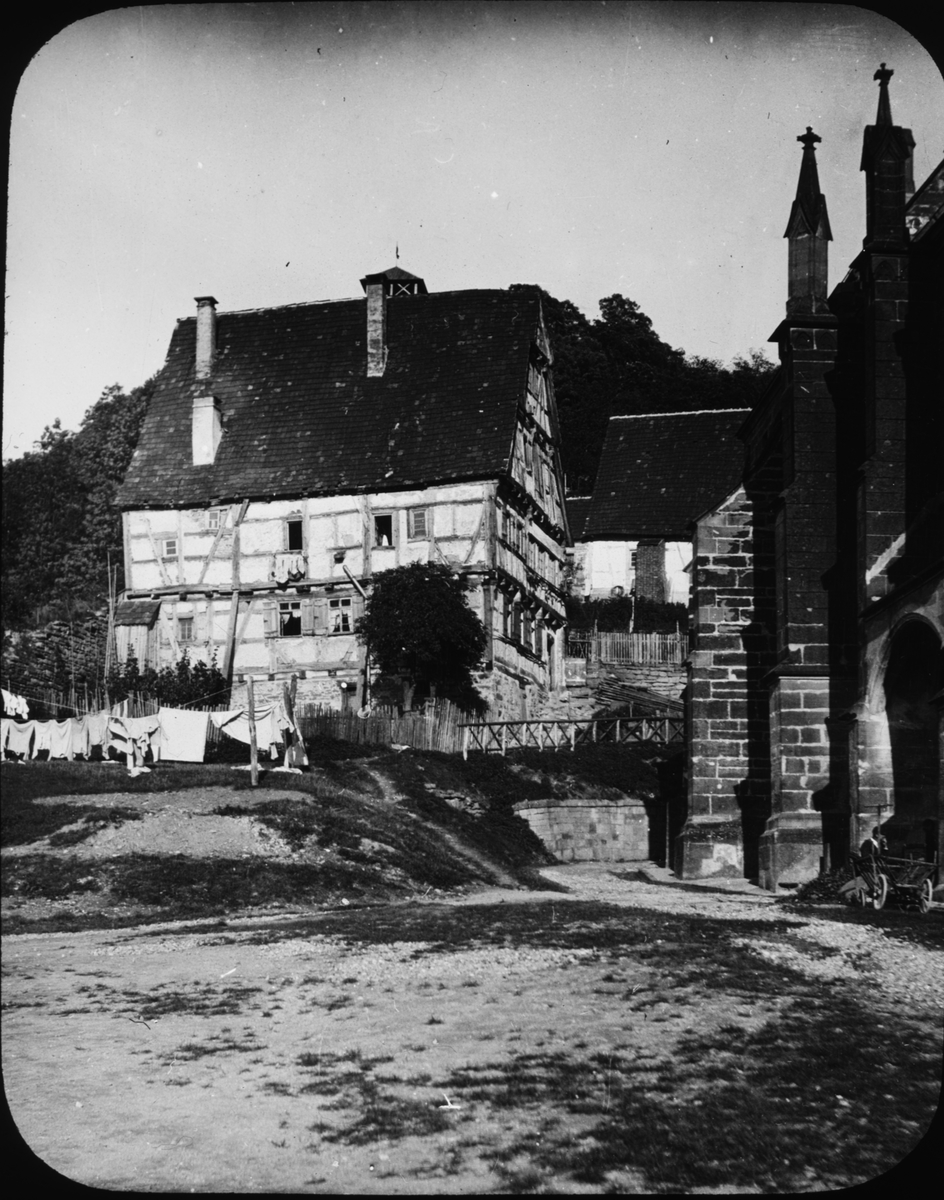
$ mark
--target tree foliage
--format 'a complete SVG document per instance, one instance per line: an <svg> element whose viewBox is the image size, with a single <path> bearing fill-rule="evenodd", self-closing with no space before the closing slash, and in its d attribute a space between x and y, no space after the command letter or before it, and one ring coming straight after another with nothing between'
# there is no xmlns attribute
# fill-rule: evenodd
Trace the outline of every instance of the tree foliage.
<svg viewBox="0 0 944 1200"><path fill-rule="evenodd" d="M686 630L688 623L687 605L680 603L660 603L656 601L626 595L618 597L584 598L571 596L566 601L568 627L576 631L619 632L633 631L641 633L673 633Z"/></svg>
<svg viewBox="0 0 944 1200"><path fill-rule="evenodd" d="M102 606L108 594L108 561L119 567L118 586L123 586L121 518L114 500L135 448L155 381L151 380L127 393L112 384L86 413L76 434L62 429L59 419L46 429L32 452L3 465L2 590L4 628L37 625L56 617L74 620Z"/></svg>
<svg viewBox="0 0 944 1200"><path fill-rule="evenodd" d="M471 673L481 662L488 641L483 624L467 603L465 582L445 565L415 563L379 573L374 579L364 614L358 621L356 629L359 639L366 644L373 663L385 674L398 676L402 680L404 708L410 708L415 689L434 691L467 707L479 707L481 702L474 690Z"/></svg>
<svg viewBox="0 0 944 1200"><path fill-rule="evenodd" d="M538 287L554 359L554 384L561 429L561 457L569 493L577 495L591 493L610 416L751 406L764 389L774 368L760 350L752 350L747 357L737 357L729 368L717 361L686 354L662 341L637 303L617 293L599 300L600 318L591 321L569 301L560 301ZM513 285L513 290L533 289L533 285Z"/></svg>

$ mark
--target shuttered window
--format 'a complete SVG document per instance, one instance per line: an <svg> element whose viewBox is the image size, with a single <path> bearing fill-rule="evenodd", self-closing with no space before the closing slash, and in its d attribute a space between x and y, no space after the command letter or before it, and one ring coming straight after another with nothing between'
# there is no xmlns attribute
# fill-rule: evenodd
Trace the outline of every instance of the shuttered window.
<svg viewBox="0 0 944 1200"><path fill-rule="evenodd" d="M302 630L301 614L302 606L302 601L280 601L278 605L278 634L282 637L294 637L301 636Z"/></svg>
<svg viewBox="0 0 944 1200"><path fill-rule="evenodd" d="M430 524L429 517L429 510L425 508L408 509L408 535L411 540L426 540L430 535L429 528Z"/></svg>
<svg viewBox="0 0 944 1200"><path fill-rule="evenodd" d="M328 633L348 633L353 631L353 598L335 598L328 601Z"/></svg>

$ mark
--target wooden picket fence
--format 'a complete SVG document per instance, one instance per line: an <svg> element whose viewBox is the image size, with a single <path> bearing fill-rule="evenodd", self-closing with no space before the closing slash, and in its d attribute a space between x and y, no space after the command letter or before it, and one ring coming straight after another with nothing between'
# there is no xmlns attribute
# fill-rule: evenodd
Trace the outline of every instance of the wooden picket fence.
<svg viewBox="0 0 944 1200"><path fill-rule="evenodd" d="M462 725L469 717L448 700L438 700L428 703L422 710L401 714L393 708L376 708L363 718L354 712L345 712L322 705L299 702L295 706L295 717L305 742L317 736L328 737L357 744L404 745L420 750L454 753L461 751L463 742Z"/></svg>
<svg viewBox="0 0 944 1200"><path fill-rule="evenodd" d="M687 634L675 633L585 632L572 631L568 634L565 651L567 658L607 663L640 665L681 664L687 655Z"/></svg>

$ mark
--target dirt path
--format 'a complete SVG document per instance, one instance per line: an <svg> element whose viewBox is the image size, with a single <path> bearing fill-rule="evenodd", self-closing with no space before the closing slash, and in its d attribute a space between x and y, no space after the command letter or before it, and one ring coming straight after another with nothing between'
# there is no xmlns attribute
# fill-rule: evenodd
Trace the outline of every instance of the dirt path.
<svg viewBox="0 0 944 1200"><path fill-rule="evenodd" d="M103 933L27 935L5 939L3 1065L7 1099L22 1135L39 1158L70 1179L110 1189L398 1194L478 1194L491 1191L601 1192L830 1190L881 1175L918 1143L934 1108L942 989L939 911L925 927L906 920L882 933L838 914L790 915L768 897L653 886L627 869L571 867L544 872L569 893L487 890L460 901ZM863 1092L841 1074L894 1030L880 1091Z"/></svg>

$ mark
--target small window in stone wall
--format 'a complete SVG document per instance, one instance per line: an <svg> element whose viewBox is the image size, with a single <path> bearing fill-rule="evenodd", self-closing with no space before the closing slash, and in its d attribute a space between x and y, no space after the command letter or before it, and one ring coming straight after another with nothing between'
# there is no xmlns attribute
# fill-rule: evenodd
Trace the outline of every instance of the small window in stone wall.
<svg viewBox="0 0 944 1200"><path fill-rule="evenodd" d="M182 616L177 618L177 633L178 641L182 643L192 643L195 637L194 630L194 618L191 616Z"/></svg>
<svg viewBox="0 0 944 1200"><path fill-rule="evenodd" d="M162 558L166 560L171 559L176 559L178 555L179 540L175 537L170 538L164 538L162 541L162 548L161 552Z"/></svg>
<svg viewBox="0 0 944 1200"><path fill-rule="evenodd" d="M213 508L208 510L206 515L207 529L211 531L216 531L225 526L227 511L225 508Z"/></svg>

